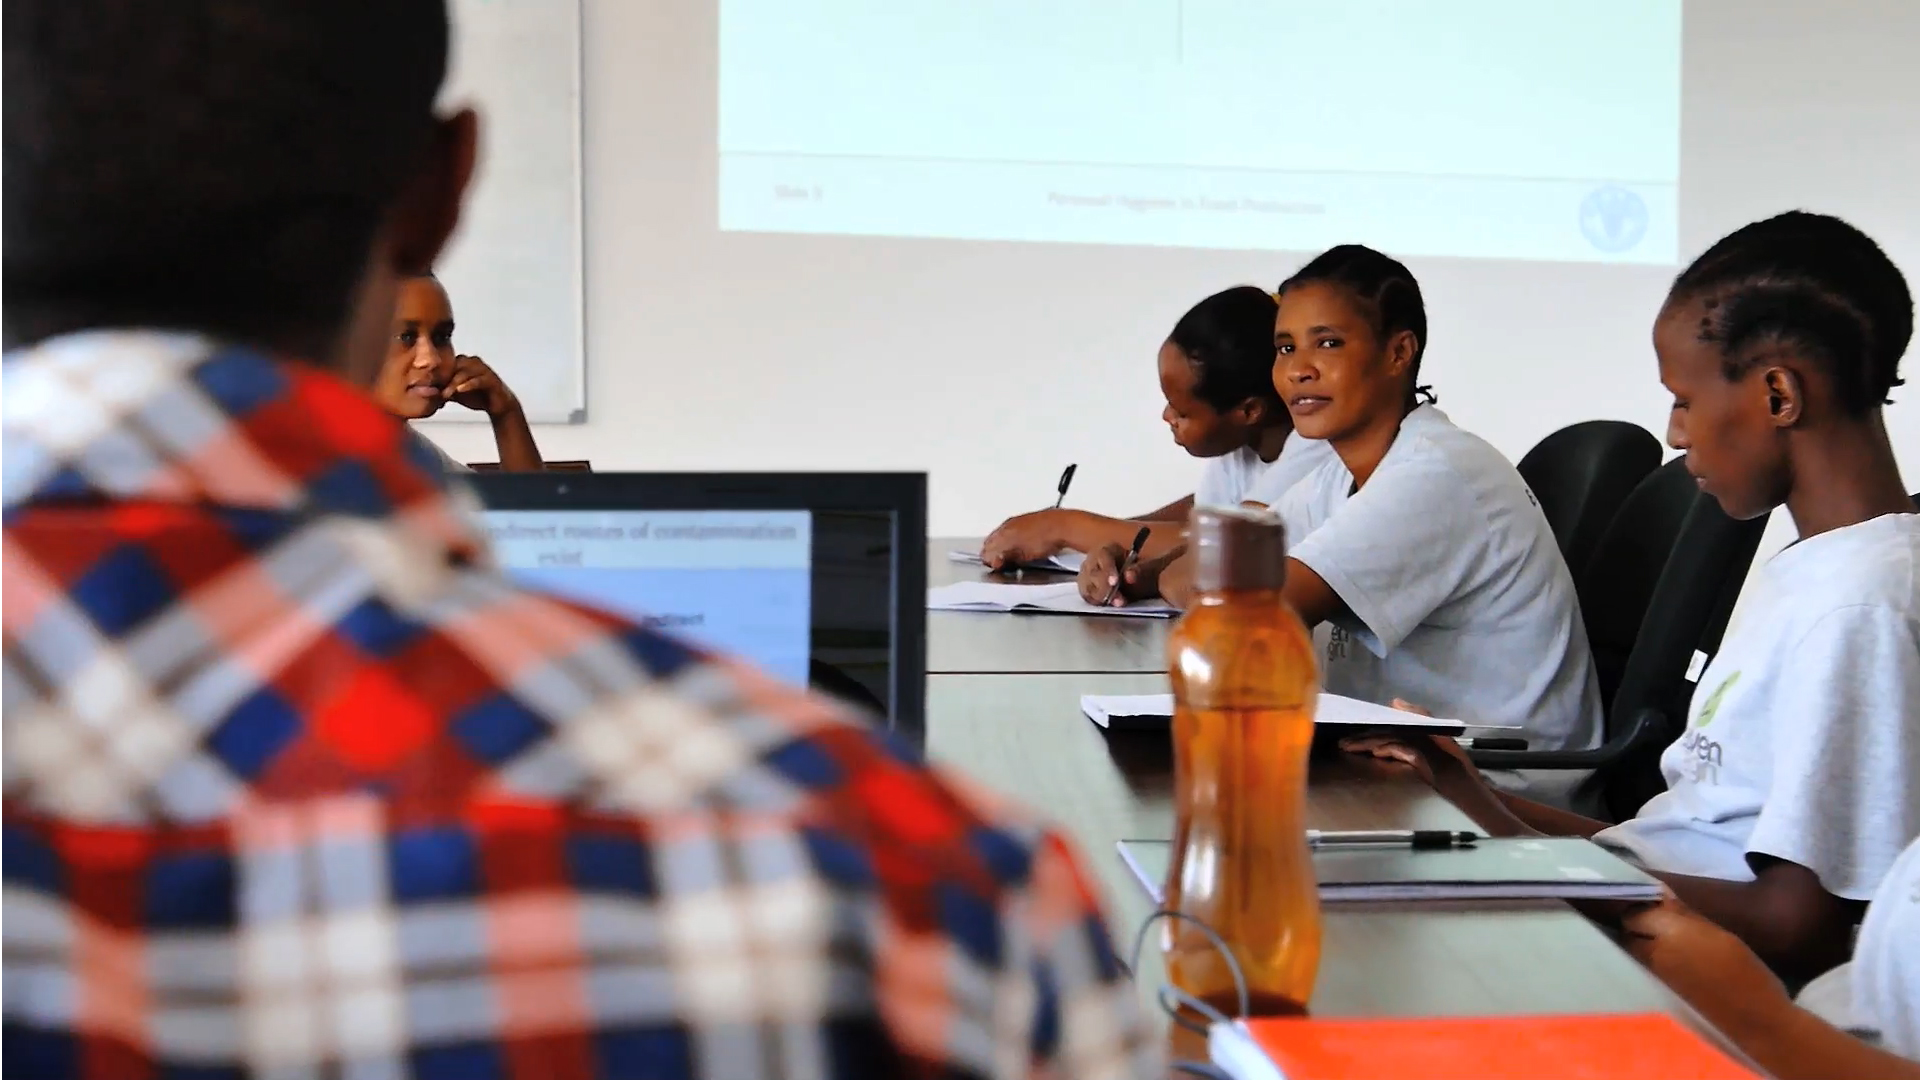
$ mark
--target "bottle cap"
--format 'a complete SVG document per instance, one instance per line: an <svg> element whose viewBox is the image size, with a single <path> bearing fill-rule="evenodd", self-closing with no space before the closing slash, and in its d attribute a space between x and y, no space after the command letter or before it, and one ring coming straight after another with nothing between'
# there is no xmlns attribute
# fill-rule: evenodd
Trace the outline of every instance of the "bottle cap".
<svg viewBox="0 0 1920 1080"><path fill-rule="evenodd" d="M1194 587L1203 592L1278 590L1284 586L1286 574L1286 532L1279 516L1267 510L1247 507L1197 507L1191 512L1189 536L1190 555L1194 560Z"/></svg>

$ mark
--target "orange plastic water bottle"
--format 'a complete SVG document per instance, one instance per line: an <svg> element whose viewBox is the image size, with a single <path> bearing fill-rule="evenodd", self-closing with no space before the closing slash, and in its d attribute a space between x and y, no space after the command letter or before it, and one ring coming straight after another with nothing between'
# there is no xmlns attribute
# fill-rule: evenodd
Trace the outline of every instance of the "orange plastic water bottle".
<svg viewBox="0 0 1920 1080"><path fill-rule="evenodd" d="M1321 929L1316 883L1306 836L1306 785L1318 684L1311 636L1281 594L1286 572L1284 527L1265 510L1198 508L1192 514L1187 558L1194 560L1195 597L1170 639L1170 672L1176 708L1173 730L1177 813L1166 905L1209 926L1226 941L1247 982L1252 1015L1303 1014L1310 998L1319 960ZM1234 982L1226 961L1205 934L1184 920L1167 920L1163 944L1169 979L1175 987L1231 1016L1239 1011Z"/></svg>

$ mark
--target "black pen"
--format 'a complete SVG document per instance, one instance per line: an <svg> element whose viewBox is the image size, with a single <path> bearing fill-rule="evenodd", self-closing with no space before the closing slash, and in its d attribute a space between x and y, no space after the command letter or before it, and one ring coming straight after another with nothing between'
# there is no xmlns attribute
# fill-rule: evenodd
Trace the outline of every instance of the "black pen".
<svg viewBox="0 0 1920 1080"><path fill-rule="evenodd" d="M1065 497L1077 470L1077 464L1069 464L1060 476L1057 487L1057 497L1053 508L1058 509L1063 506Z"/></svg>
<svg viewBox="0 0 1920 1080"><path fill-rule="evenodd" d="M1349 846L1373 846L1406 847L1416 850L1445 849L1472 846L1483 837L1471 831L1425 830L1320 831L1307 829L1306 838L1310 848Z"/></svg>
<svg viewBox="0 0 1920 1080"><path fill-rule="evenodd" d="M1138 531L1126 556L1116 569L1115 580L1101 606L1110 606L1119 590L1125 574L1138 557L1150 535L1150 527L1142 527Z"/></svg>
<svg viewBox="0 0 1920 1080"><path fill-rule="evenodd" d="M1063 471L1057 483L1057 496L1052 508L1056 510L1061 508L1072 481L1077 471L1077 463L1070 463ZM1017 580L1024 577L1024 565L1016 563L1000 567L999 573L1011 573Z"/></svg>
<svg viewBox="0 0 1920 1080"><path fill-rule="evenodd" d="M1524 738L1501 737L1458 737L1455 741L1463 749L1469 750L1478 749L1492 751L1524 751L1529 746Z"/></svg>

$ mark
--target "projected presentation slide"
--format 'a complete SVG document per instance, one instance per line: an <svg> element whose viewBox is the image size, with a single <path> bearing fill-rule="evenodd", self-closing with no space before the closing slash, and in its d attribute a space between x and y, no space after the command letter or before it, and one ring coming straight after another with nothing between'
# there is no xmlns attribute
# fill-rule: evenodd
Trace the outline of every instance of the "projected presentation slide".
<svg viewBox="0 0 1920 1080"><path fill-rule="evenodd" d="M1675 261L1680 107L1681 0L964 0L720 0L719 225L723 230L1302 251L1358 240L1397 254L1660 264Z"/></svg>
<svg viewBox="0 0 1920 1080"><path fill-rule="evenodd" d="M771 674L803 686L807 682L810 650L811 515L805 511L751 512L689 511L489 511L485 517L497 557L512 577L522 583L656 627L690 641L749 660Z"/></svg>

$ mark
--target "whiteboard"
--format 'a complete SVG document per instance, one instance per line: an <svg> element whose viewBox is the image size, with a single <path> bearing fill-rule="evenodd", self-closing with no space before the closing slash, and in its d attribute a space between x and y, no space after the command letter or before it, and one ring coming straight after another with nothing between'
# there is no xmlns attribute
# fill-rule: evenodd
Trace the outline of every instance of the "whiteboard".
<svg viewBox="0 0 1920 1080"><path fill-rule="evenodd" d="M583 307L581 126L581 0L456 0L451 5L453 42L451 72L441 99L445 107L473 106L480 115L479 155L461 227L436 269L453 303L456 351L482 357L516 392L531 422L582 423L586 419ZM437 419L483 421L481 413L450 406Z"/></svg>

